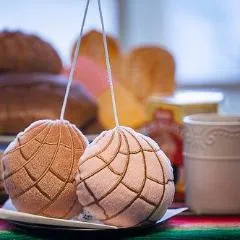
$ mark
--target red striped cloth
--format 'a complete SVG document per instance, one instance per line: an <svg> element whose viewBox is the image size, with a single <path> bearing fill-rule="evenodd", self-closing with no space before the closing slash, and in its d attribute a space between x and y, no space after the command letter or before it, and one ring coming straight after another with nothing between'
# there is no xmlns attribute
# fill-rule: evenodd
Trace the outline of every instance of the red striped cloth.
<svg viewBox="0 0 240 240"><path fill-rule="evenodd" d="M168 222L169 227L188 228L193 228L208 227L206 228L215 227L240 227L240 215L238 216L191 216L187 215L185 216L177 216L172 219L171 218Z"/></svg>

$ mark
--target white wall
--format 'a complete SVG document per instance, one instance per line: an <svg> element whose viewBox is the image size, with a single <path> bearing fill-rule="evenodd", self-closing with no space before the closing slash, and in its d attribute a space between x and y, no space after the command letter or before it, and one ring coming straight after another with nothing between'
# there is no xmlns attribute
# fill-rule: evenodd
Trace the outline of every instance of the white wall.
<svg viewBox="0 0 240 240"><path fill-rule="evenodd" d="M50 42L56 47L65 63L69 61L71 47L80 30L81 23L86 2L86 0L9 0L1 1L0 10L0 30L5 29L14 29L12 30L20 29L30 33L35 33L41 36ZM116 0L102 0L102 5L106 31L116 36L118 35L118 12ZM89 11L87 16L86 27L85 29L95 28L100 29L100 22L98 13L97 2L96 0L92 0L90 3Z"/></svg>
<svg viewBox="0 0 240 240"><path fill-rule="evenodd" d="M142 44L158 44L170 50L174 55L177 62L177 79L180 84L205 83L203 84L214 83L240 83L240 13L239 15L240 4L240 0L203 0L199 1L195 0L119 0L121 3L121 34L123 46L127 50Z"/></svg>

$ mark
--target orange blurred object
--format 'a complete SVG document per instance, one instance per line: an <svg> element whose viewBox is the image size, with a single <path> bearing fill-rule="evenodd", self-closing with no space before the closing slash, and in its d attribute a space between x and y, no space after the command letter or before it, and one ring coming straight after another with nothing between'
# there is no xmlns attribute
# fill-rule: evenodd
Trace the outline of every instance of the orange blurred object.
<svg viewBox="0 0 240 240"><path fill-rule="evenodd" d="M101 32L94 30L92 30L83 35L83 36L81 40L81 45L79 51L79 56L86 56L90 58L105 68L106 64L105 59L104 47L103 42L103 37ZM121 68L122 64L121 65L122 59L122 54L118 41L114 38L107 34L106 39L107 37L107 42L110 61L111 65L112 73L114 78L120 80L123 72ZM73 58L74 52L76 47L76 41L73 47L71 54L73 60Z"/></svg>
<svg viewBox="0 0 240 240"><path fill-rule="evenodd" d="M173 56L166 50L157 46L148 46L144 47L140 47L133 49L130 53L125 56L124 63L124 76L122 79L124 85L141 101L145 100L149 96L153 95L164 96L170 95L174 92L176 87L175 80L175 64Z"/></svg>
<svg viewBox="0 0 240 240"><path fill-rule="evenodd" d="M77 61L74 76L75 81L79 81L92 96L96 98L98 104L99 110L98 114L100 121L105 128L109 129L115 126L114 121L110 91L107 81L107 73L104 67L101 66L91 59L87 57L79 57ZM114 81L114 85L119 122L121 125L128 126L133 128L137 128L141 126L147 119L144 105L137 100L134 95L123 86L118 81ZM70 71L66 70L65 74Z"/></svg>

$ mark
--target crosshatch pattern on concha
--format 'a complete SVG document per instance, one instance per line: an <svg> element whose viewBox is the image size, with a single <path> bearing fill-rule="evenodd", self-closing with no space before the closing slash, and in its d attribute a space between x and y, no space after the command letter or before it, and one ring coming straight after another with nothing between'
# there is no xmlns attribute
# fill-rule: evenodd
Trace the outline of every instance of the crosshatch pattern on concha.
<svg viewBox="0 0 240 240"><path fill-rule="evenodd" d="M64 218L70 218L78 214L81 210L81 206L77 200L76 193L76 189L75 176L79 159L83 152L87 144L85 137L81 133L75 126L64 120L57 120L55 121L47 120L39 121L32 124L26 129L24 133L20 133L15 140L10 145L5 152L3 157L4 175L5 186L15 207L20 211L51 217Z"/></svg>
<svg viewBox="0 0 240 240"><path fill-rule="evenodd" d="M126 224L134 225L149 221L154 221L163 215L171 203L174 195L174 187L172 170L170 162L154 141L149 138L138 133L127 127L120 127L104 132L92 142L86 150L81 158L79 166L79 172L76 178L77 182L77 192L80 203L86 209L95 214L97 218L107 224L122 226ZM134 223L126 216L135 215Z"/></svg>

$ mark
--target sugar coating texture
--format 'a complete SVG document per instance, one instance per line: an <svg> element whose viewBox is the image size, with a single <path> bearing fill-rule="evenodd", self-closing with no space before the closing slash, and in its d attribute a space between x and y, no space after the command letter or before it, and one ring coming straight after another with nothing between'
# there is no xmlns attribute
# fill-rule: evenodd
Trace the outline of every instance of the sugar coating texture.
<svg viewBox="0 0 240 240"><path fill-rule="evenodd" d="M78 173L76 176L78 199L84 210L89 212L99 220L107 224L123 227L128 227L150 222L154 222L163 216L167 209L171 204L173 200L175 190L173 180L173 171L169 160L159 147L153 140L126 127L119 127L102 133L88 146L80 159Z"/></svg>
<svg viewBox="0 0 240 240"><path fill-rule="evenodd" d="M33 123L23 132L18 134L16 138L8 147L5 151L2 158L4 173L4 181L5 187L15 207L20 211L43 216L58 218L71 218L80 213L82 207L77 200L75 176L76 176L78 163L80 157L83 153L88 143L86 138L82 134L74 125L64 120L41 120Z"/></svg>

